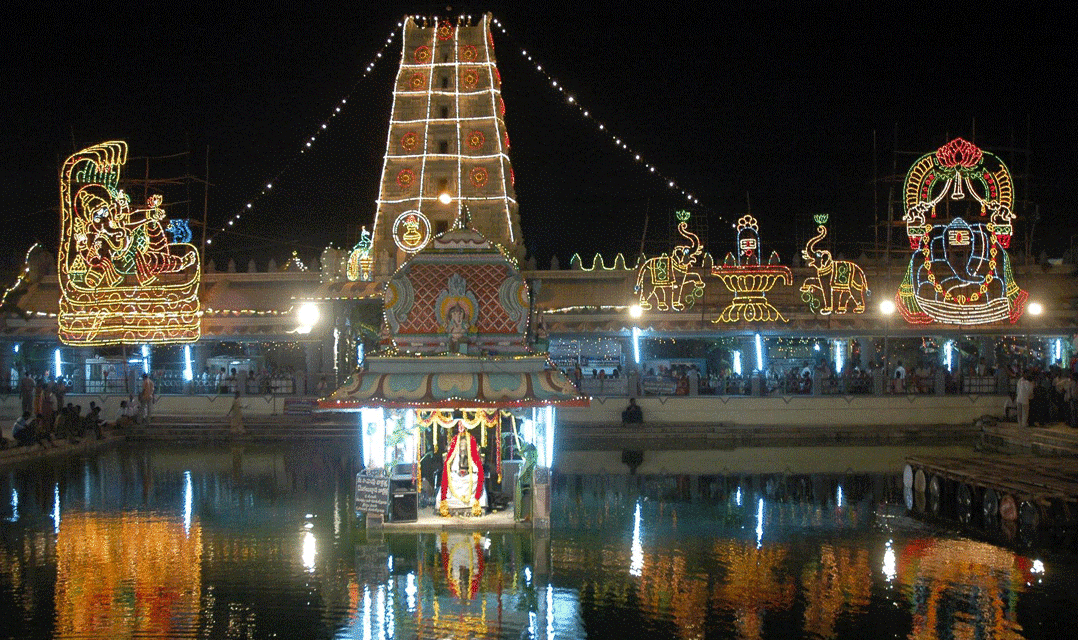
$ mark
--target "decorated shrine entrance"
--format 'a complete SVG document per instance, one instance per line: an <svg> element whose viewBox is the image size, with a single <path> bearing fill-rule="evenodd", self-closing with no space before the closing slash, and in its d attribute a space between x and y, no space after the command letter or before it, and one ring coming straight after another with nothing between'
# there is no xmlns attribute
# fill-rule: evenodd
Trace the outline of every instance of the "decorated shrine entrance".
<svg viewBox="0 0 1078 640"><path fill-rule="evenodd" d="M381 511L392 521L422 521L426 518L500 518L507 523L529 522L538 527L549 526L549 477L554 458L556 406L582 406L588 402L562 371L554 368L547 353L535 351L527 333L531 313L529 289L512 259L477 231L460 226L438 236L401 267L385 285L382 348L374 354L334 392L318 402L322 410L359 412L364 471L357 480L357 507L360 487L385 486L371 478L390 478L384 501L363 499L363 512L374 515Z"/></svg>

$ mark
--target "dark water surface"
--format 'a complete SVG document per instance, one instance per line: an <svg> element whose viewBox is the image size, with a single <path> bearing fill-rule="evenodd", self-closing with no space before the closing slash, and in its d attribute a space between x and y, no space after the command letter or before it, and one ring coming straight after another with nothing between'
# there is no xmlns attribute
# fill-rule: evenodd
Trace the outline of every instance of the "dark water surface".
<svg viewBox="0 0 1078 640"><path fill-rule="evenodd" d="M329 446L126 446L89 457L45 461L0 472L0 637L23 638L721 638L1070 638L1078 626L1078 561L1071 552L1017 551L921 524L905 516L900 477L846 473L796 476L645 477L555 476L552 532L375 533L357 529L351 511L350 452Z"/></svg>

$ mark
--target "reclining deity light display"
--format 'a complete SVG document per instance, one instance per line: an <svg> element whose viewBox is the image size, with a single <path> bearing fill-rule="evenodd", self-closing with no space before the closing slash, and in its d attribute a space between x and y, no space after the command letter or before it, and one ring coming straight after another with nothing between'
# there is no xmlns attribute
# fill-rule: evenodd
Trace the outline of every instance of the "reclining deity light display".
<svg viewBox="0 0 1078 640"><path fill-rule="evenodd" d="M734 297L713 323L724 322L729 323L743 321L752 322L789 321L767 300L766 295L780 280L787 285L792 285L792 271L787 267L780 264L777 252L772 251L766 265L761 263L761 251L757 220L749 214L740 218L736 226L738 251L736 259L732 253L728 253L722 266L712 267L712 274L719 278Z"/></svg>
<svg viewBox="0 0 1078 640"><path fill-rule="evenodd" d="M817 275L806 278L800 289L802 300L808 304L812 312L821 315L853 313L863 313L865 309L865 296L870 294L866 277L861 267L853 262L844 260L834 260L830 251L816 247L827 235L828 214L818 214L813 217L817 225L817 235L808 240L802 254L808 267L815 268Z"/></svg>
<svg viewBox="0 0 1078 640"><path fill-rule="evenodd" d="M1015 282L1007 250L1013 231L1013 187L1010 172L999 158L959 138L916 160L905 181L904 216L911 248L914 252L896 298L897 307L908 322L915 324L939 323L957 325L981 324L1004 321L1015 322L1021 315L1028 296Z"/></svg>
<svg viewBox="0 0 1078 640"><path fill-rule="evenodd" d="M61 228L58 255L58 270L61 294L58 323L61 342L71 345L97 345L193 342L199 339L201 314L199 302L200 262L197 249L189 243L168 241L166 219L160 194L149 197L144 207L132 207L129 196L119 187L121 170L127 159L127 144L121 141L112 141L89 147L70 156L63 165L60 180Z"/></svg>
<svg viewBox="0 0 1078 640"><path fill-rule="evenodd" d="M664 254L646 259L639 268L634 291L639 294L639 306L646 311L654 306L661 311L672 309L678 312L692 307L697 300L703 297L705 285L700 274L690 270L697 265L698 258L703 254L703 248L698 236L688 230L687 223L691 213L682 210L675 213L679 221L677 228L680 235L689 241L689 245L676 245L671 255Z"/></svg>

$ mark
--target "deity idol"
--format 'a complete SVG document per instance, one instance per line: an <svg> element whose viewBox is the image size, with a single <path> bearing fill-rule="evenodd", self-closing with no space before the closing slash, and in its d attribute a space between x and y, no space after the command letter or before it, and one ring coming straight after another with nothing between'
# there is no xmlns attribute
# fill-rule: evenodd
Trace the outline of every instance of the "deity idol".
<svg viewBox="0 0 1078 640"><path fill-rule="evenodd" d="M474 517L480 515L487 505L488 499L484 484L485 477L482 457L477 443L462 420L458 422L456 435L449 444L444 460L439 497L439 511L442 516L448 516L452 510L469 510Z"/></svg>

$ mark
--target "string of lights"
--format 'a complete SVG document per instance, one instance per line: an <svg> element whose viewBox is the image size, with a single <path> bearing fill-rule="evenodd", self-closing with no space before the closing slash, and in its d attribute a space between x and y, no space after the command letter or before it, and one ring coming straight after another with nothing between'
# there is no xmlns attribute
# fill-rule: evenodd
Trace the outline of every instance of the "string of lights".
<svg viewBox="0 0 1078 640"><path fill-rule="evenodd" d="M582 105L576 97L556 78L526 49L516 46L524 60L532 64L536 71L546 78L551 88L564 96L567 103L578 111L581 116L594 124L602 135L609 136L616 146L626 152L633 160L659 179L672 191L684 196L687 201L712 213L723 222L736 229L735 224L720 214L712 212L709 207L700 204L699 198L688 191L674 178L661 170L655 165L649 162L620 136L610 131L607 126ZM504 25L495 16L491 23L505 36L511 39Z"/></svg>
<svg viewBox="0 0 1078 640"><path fill-rule="evenodd" d="M10 287L6 288L2 296L0 296L0 307L6 304L8 296L22 285L26 278L29 274L30 270L29 260L30 256L35 249L41 246L41 242L35 242L27 251L24 258L24 263L23 267L15 281Z"/></svg>
<svg viewBox="0 0 1078 640"><path fill-rule="evenodd" d="M231 233L233 228L241 219L244 214L251 213L259 201L272 192L274 184L293 166L300 156L310 150L319 137L329 130L329 125L332 119L340 115L347 104L349 99L362 80L372 74L378 61L383 58L403 25L403 21L397 23L385 41L380 47L362 73L345 96L335 104L332 112L320 124L310 136L306 138L298 152L293 154L279 170L265 184L255 197L249 200L220 227L212 229L213 233L209 234L210 228L206 229L207 234L206 245L212 245L214 239L222 233Z"/></svg>

